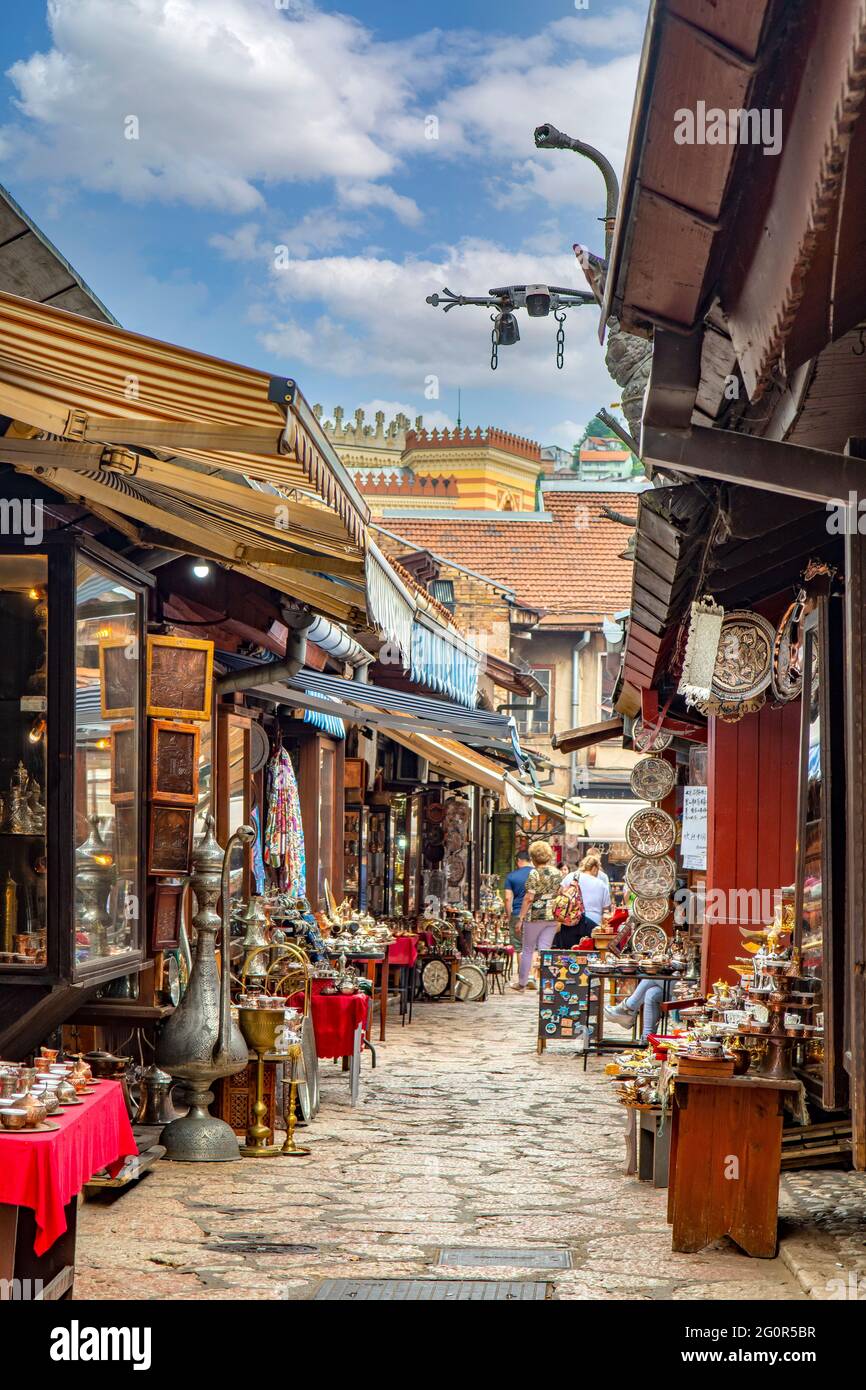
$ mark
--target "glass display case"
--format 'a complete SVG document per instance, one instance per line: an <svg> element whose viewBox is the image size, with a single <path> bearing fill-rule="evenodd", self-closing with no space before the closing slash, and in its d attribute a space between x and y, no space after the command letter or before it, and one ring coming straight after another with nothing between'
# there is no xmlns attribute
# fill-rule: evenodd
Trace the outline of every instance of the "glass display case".
<svg viewBox="0 0 866 1390"><path fill-rule="evenodd" d="M795 945L799 949L800 986L815 1003L811 1017L821 1031L799 1050L798 1072L812 1097L828 1110L844 1101L842 1026L844 1015L844 910L844 846L841 838L844 816L839 803L844 794L841 740L829 717L829 691L835 683L841 688L837 654L842 650L839 635L830 630L840 620L840 605L822 596L804 621L798 836L794 903Z"/></svg>
<svg viewBox="0 0 866 1390"><path fill-rule="evenodd" d="M48 532L36 546L4 545L0 550L0 641L4 655L0 673L0 992L25 983L30 1004L61 981L95 983L130 973L142 959L142 770L144 766L143 645L145 632L145 596L152 579L96 544L66 532ZM2 1016L15 1015L10 998L0 1005Z"/></svg>

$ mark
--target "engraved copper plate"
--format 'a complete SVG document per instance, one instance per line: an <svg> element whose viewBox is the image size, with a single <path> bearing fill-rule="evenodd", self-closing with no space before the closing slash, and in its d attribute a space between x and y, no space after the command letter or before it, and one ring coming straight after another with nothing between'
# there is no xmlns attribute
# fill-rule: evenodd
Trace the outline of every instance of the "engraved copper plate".
<svg viewBox="0 0 866 1390"><path fill-rule="evenodd" d="M152 795L154 799L178 803L193 804L197 803L199 747L200 732L197 726L171 723L154 719L152 730Z"/></svg>
<svg viewBox="0 0 866 1390"><path fill-rule="evenodd" d="M626 825L626 839L629 846L636 854L652 857L667 855L675 843L676 827L673 818L666 812L656 807L639 810L632 815Z"/></svg>
<svg viewBox="0 0 866 1390"><path fill-rule="evenodd" d="M466 866L464 858L460 855L453 855L449 860L446 867L449 885L455 886L462 882L466 872Z"/></svg>
<svg viewBox="0 0 866 1390"><path fill-rule="evenodd" d="M647 726L641 718L635 722L632 735L634 748L640 751L652 751L658 753L668 748L673 739L673 734L670 730L661 729L657 731L653 725Z"/></svg>
<svg viewBox="0 0 866 1390"><path fill-rule="evenodd" d="M712 695L722 702L729 700L744 701L758 695L770 685L775 632L768 620L756 613L745 610L735 610L726 614L722 624L722 630L711 690Z"/></svg>
<svg viewBox="0 0 866 1390"><path fill-rule="evenodd" d="M668 939L662 927L655 925L644 924L636 929L631 938L631 944L634 952L638 954L654 954L666 950Z"/></svg>
<svg viewBox="0 0 866 1390"><path fill-rule="evenodd" d="M664 759L659 757L647 756L637 762L632 771L630 782L632 792L640 799L656 802L662 801L669 795L675 784L676 774L674 767Z"/></svg>
<svg viewBox="0 0 866 1390"><path fill-rule="evenodd" d="M668 897L654 897L636 896L631 905L631 910L634 916L642 923L646 924L657 925L664 921L670 910L670 903Z"/></svg>
<svg viewBox="0 0 866 1390"><path fill-rule="evenodd" d="M194 808L155 805L151 806L151 816L148 869L151 874L183 874L188 873L192 842Z"/></svg>
<svg viewBox="0 0 866 1390"><path fill-rule="evenodd" d="M652 858L636 854L628 863L625 873L626 881L630 889L639 896L650 898L670 896L675 884L675 866L673 860L664 856Z"/></svg>
<svg viewBox="0 0 866 1390"><path fill-rule="evenodd" d="M776 703L787 703L799 697L802 691L803 681L801 628L799 622L792 622L796 609L802 611L802 605L796 601L788 607L776 631L773 647L772 680L772 692Z"/></svg>

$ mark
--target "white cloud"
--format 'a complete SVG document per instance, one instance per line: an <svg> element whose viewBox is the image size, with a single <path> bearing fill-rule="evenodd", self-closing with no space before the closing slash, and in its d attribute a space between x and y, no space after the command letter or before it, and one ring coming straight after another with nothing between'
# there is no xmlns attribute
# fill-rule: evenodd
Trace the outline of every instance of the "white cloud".
<svg viewBox="0 0 866 1390"><path fill-rule="evenodd" d="M567 203L598 206L601 188L598 172L565 151L535 155L532 129L545 119L603 148L617 165L624 151L644 5L636 0L603 15L583 12L548 25L529 38L434 29L399 42L384 41L357 20L296 0L286 10L266 0L52 0L47 12L53 47L16 62L9 70L23 122L0 133L0 146L28 178L64 180L138 201L163 200L217 207L245 216L263 208L269 184L333 180L339 205L352 210L385 209L409 227L422 218L416 201L391 185L406 172L410 155L482 162L500 204L535 194ZM436 114L440 138L426 139L425 116ZM137 122L136 138L130 139L130 117Z"/></svg>
<svg viewBox="0 0 866 1390"><path fill-rule="evenodd" d="M376 375L426 401L425 389L454 390L459 386L490 387L490 310L483 308L434 309L425 303L426 296L448 286L457 293L485 293L490 286L531 281L565 284L574 279L573 253L546 256L509 250L490 241L465 239L437 259L337 256L293 260L272 278L276 297L288 306L285 316L276 312L271 328L260 337L265 347L293 371L298 362L314 366L325 362L333 374L350 378ZM571 310L566 326L566 371L555 371L555 325L552 319L532 320L520 314L521 344L500 350L496 383L520 392L560 393L579 377L581 394L590 388L604 400L612 390L597 342L597 309ZM302 305L318 315L310 325L305 312L303 325L297 320Z"/></svg>
<svg viewBox="0 0 866 1390"><path fill-rule="evenodd" d="M571 450L583 434L585 423L581 424L571 419L565 419L548 428L545 438L544 443L558 445L564 448Z"/></svg>
<svg viewBox="0 0 866 1390"><path fill-rule="evenodd" d="M263 204L262 186L278 181L340 179L347 197L354 183L365 187L394 173L397 161L384 136L414 101L411 45L379 42L356 20L299 2L286 12L269 0L110 0L53 0L48 12L53 48L15 63L8 73L18 93L18 108L31 124L15 136L16 151L27 160L29 177L55 176L60 169L88 188L114 191L131 200L167 199L247 213ZM128 139L130 116L138 121L138 138Z"/></svg>

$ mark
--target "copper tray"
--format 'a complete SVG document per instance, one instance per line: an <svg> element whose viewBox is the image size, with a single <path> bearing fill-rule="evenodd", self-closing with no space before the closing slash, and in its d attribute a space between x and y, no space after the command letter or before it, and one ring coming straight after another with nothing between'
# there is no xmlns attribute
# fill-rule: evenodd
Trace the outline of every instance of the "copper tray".
<svg viewBox="0 0 866 1390"><path fill-rule="evenodd" d="M627 822L625 833L627 843L635 854L651 858L667 855L673 849L676 838L676 825L672 817L665 811L657 807L648 807L634 813Z"/></svg>
<svg viewBox="0 0 866 1390"><path fill-rule="evenodd" d="M641 758L635 765L631 773L630 786L633 793L637 798L653 802L659 802L665 799L673 789L676 781L676 772L673 766L663 758L649 755Z"/></svg>

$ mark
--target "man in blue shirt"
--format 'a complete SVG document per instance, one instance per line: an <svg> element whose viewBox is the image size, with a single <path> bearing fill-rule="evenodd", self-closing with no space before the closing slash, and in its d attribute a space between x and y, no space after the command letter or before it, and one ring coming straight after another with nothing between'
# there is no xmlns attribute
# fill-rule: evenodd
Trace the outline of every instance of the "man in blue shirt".
<svg viewBox="0 0 866 1390"><path fill-rule="evenodd" d="M521 937L517 934L516 927L522 907L528 878L531 871L531 861L527 851L521 849L516 856L516 868L508 874L505 880L505 907L509 920L511 944L518 951L521 946Z"/></svg>

